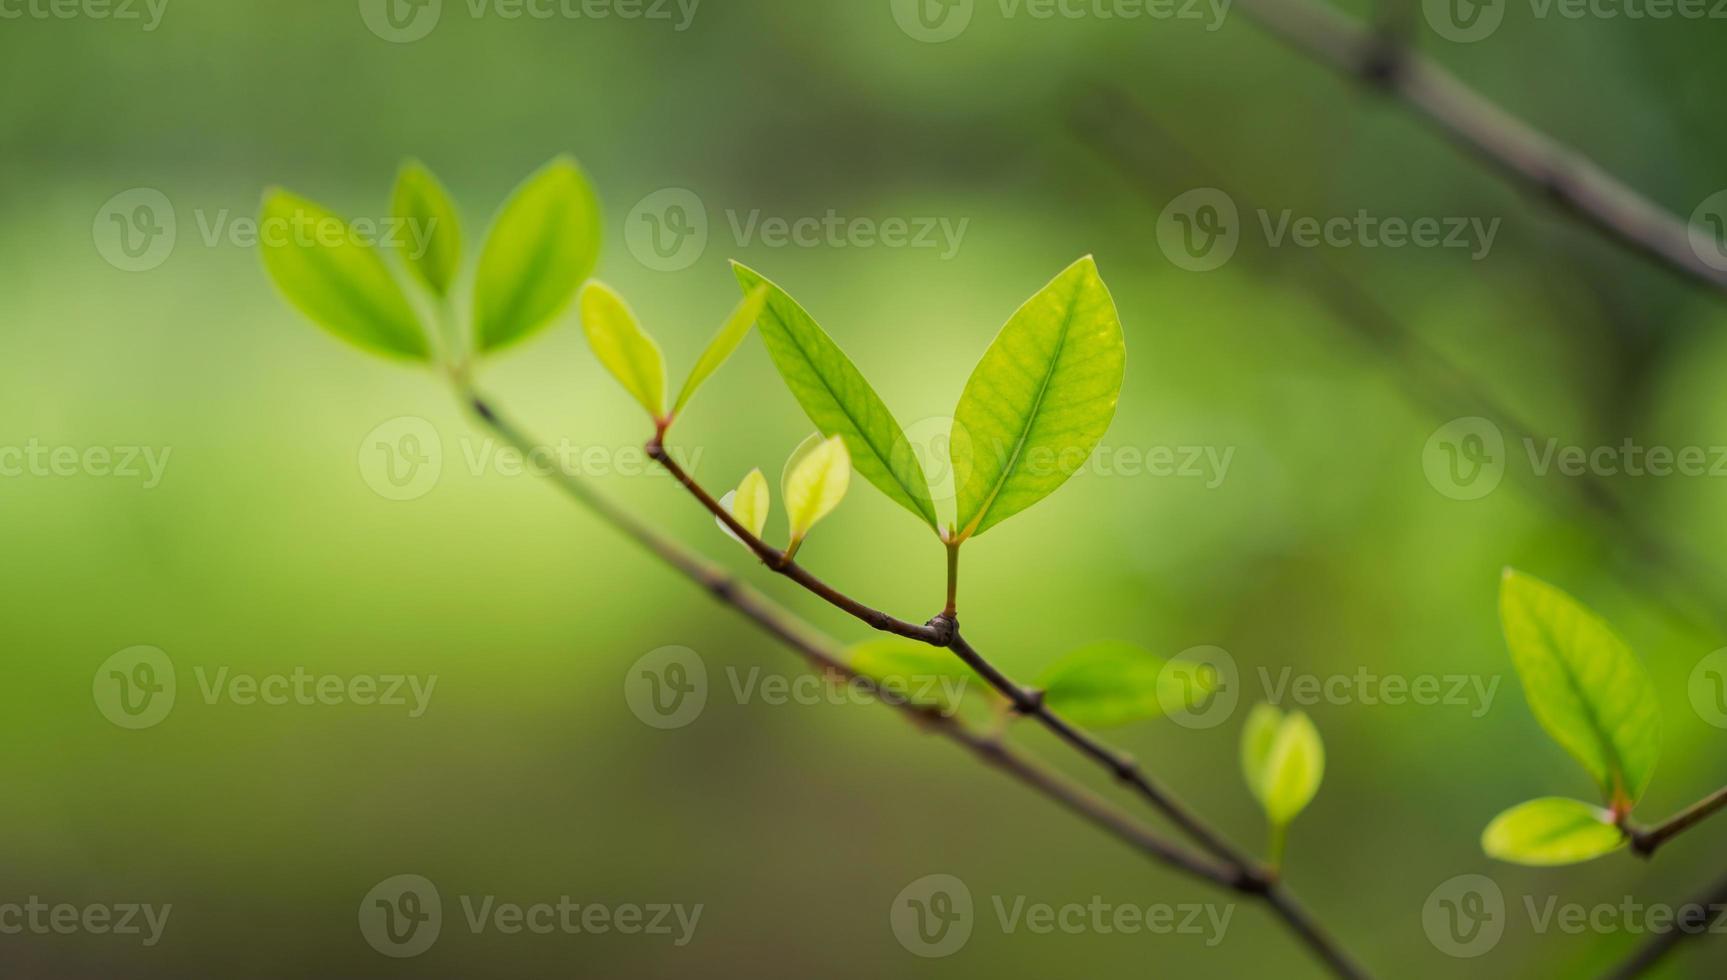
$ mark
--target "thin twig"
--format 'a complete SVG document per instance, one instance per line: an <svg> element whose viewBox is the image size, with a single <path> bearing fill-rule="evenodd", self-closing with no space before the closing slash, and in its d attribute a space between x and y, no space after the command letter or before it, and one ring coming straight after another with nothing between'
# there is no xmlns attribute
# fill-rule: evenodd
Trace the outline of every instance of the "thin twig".
<svg viewBox="0 0 1727 980"><path fill-rule="evenodd" d="M1727 292L1727 272L1704 261L1694 250L1686 224L1578 152L1519 119L1422 54L1317 0L1239 0L1238 6L1273 33L1299 51L1395 96L1455 143L1559 205L1618 242L1682 274Z"/></svg>
<svg viewBox="0 0 1727 980"><path fill-rule="evenodd" d="M868 625L888 621L903 628L888 630L933 646L949 649L1009 701L1017 713L1033 718L1065 743L1097 763L1166 816L1194 841L1230 867L1235 890L1263 897L1284 922L1322 960L1341 977L1366 977L1365 971L1355 964L1335 941L1311 920L1271 873L1223 839L1125 753L1113 749L1054 713L1045 704L1042 692L1020 686L973 648L960 632L957 620L944 613L932 619L925 627L917 628L823 584L821 590L810 591ZM747 529L677 463L657 437L646 446L648 455L663 467L773 571L800 584L819 580Z"/></svg>
<svg viewBox="0 0 1727 980"><path fill-rule="evenodd" d="M1664 822L1653 827L1643 828L1627 823L1623 825L1633 851L1643 857L1650 857L1664 844L1710 817L1727 806L1727 787L1724 787Z"/></svg>
<svg viewBox="0 0 1727 980"><path fill-rule="evenodd" d="M1727 878L1722 878L1679 910L1671 927L1666 931L1656 933L1635 950L1624 962L1604 975L1602 980L1631 980L1649 972L1680 943L1686 939L1706 933L1727 913Z"/></svg>

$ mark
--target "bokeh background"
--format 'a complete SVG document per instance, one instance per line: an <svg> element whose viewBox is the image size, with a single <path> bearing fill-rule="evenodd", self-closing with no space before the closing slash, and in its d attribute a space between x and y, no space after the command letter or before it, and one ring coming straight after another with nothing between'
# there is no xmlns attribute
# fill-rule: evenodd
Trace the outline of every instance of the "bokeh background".
<svg viewBox="0 0 1727 980"><path fill-rule="evenodd" d="M1725 723L1699 693L1727 611L1715 546L1727 522L1722 478L1536 475L1518 428L1565 445L1727 446L1722 300L1645 263L1489 175L1391 104L1278 45L1246 17L1045 18L980 0L962 34L933 44L900 27L890 2L705 2L685 19L508 18L452 0L423 39L379 36L353 0L274 5L170 0L158 23L29 15L0 22L0 446L143 447L170 454L161 479L21 474L0 479L0 585L7 609L0 901L173 904L161 943L89 934L0 936L7 974L19 976L1147 976L1319 975L1273 918L1242 904L1219 945L1191 936L1004 933L991 902L1231 903L1148 863L876 705L738 703L729 677L797 676L800 662L528 475L507 475L436 377L360 356L299 320L273 293L254 250L225 233L279 183L351 215L381 215L398 161L419 156L453 188L472 244L509 188L557 152L578 156L604 198L608 246L597 273L631 298L681 374L737 296L726 260L743 259L788 287L836 336L907 426L940 427L979 354L1015 305L1079 255L1095 252L1127 325L1129 380L1107 447L1232 451L1228 471L1200 476L1084 473L1048 501L967 547L962 610L975 643L1019 676L1089 639L1131 640L1162 656L1221 646L1239 666L1243 706L1215 728L1150 722L1112 735L1235 840L1258 849L1263 829L1235 762L1240 721L1270 675L1463 676L1499 687L1491 704L1379 705L1349 697L1308 707L1329 745L1328 780L1293 832L1288 873L1298 893L1364 963L1387 976L1572 976L1598 971L1641 938L1621 931L1539 932L1523 902L1677 902L1721 873L1721 827L1697 830L1648 865L1624 855L1551 872L1495 865L1480 854L1478 832L1502 808L1539 794L1588 795L1587 777L1543 736L1523 701L1497 629L1496 583L1508 563L1560 584L1602 611L1647 661L1666 710L1666 754L1645 808L1657 818L1719 786ZM1497 33L1471 45L1445 41L1415 9L1353 12L1403 18L1416 45L1684 217L1724 186L1719 21L1567 19L1510 3ZM847 643L861 628L770 581L684 497L629 455L648 433L568 318L486 368L483 386L542 437L598 450L603 491L735 568ZM903 512L862 482L804 552L819 574L909 619L940 608L942 549ZM779 464L809 427L753 338L702 395L676 435L712 486ZM702 903L696 939L680 949L664 937L469 934L459 895L513 902ZM1497 220L1492 249L1268 246L1257 209L1305 215ZM242 704L203 696L200 678L293 673L436 676L428 708ZM422 957L391 960L366 945L355 916L369 888L403 872L426 876L444 895L444 933ZM971 941L950 959L921 960L895 941L888 908L911 881L940 872L965 881L980 910ZM744 241L733 222L827 216L966 222L958 249ZM1503 939L1479 961L1446 956L1422 925L1434 889L1463 874L1490 874L1510 907ZM624 699L632 663L668 644L694 649L713 680L705 711L679 730L646 726ZM127 731L99 710L103 662L139 644L171 657L179 695L159 725ZM1240 207L1240 249L1212 272L1184 269L1157 228L1177 195L1211 186ZM1436 429L1489 416L1508 440L1501 485L1466 501L1427 476ZM143 272L115 263L113 200L142 188L167 198L177 227L171 252ZM694 193L708 236L668 264L631 241L641 202L670 187ZM435 484L409 501L378 491L378 426L405 417L442 461ZM1727 944L1689 943L1667 975L1718 976ZM1035 733L1013 736L1105 793L1112 790Z"/></svg>

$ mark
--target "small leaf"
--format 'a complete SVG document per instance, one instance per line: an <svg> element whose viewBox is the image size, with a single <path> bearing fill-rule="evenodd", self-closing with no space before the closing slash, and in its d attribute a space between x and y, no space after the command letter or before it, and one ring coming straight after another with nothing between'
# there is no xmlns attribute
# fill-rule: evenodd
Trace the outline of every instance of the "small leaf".
<svg viewBox="0 0 1727 980"><path fill-rule="evenodd" d="M431 353L424 327L376 249L360 242L354 234L285 234L260 236L262 258L267 272L288 301L303 314L333 334L368 351L419 361L430 361ZM263 198L260 227L336 229L346 227L341 219L317 204L282 190L272 190Z"/></svg>
<svg viewBox="0 0 1727 980"><path fill-rule="evenodd" d="M845 495L849 485L851 465L845 443L838 435L810 445L809 440L794 453L783 478L782 492L788 512L791 540L794 544L802 540L814 525L834 510Z"/></svg>
<svg viewBox="0 0 1727 980"><path fill-rule="evenodd" d="M732 495L728 508L733 517L759 539L765 527L771 505L770 491L764 476L758 467L747 474Z"/></svg>
<svg viewBox="0 0 1727 980"><path fill-rule="evenodd" d="M1512 863L1534 866L1551 866L1578 863L1608 854L1626 845L1626 837L1615 825L1611 812L1576 800L1549 797L1528 801L1502 813L1489 824L1482 836L1482 847L1488 856Z"/></svg>
<svg viewBox="0 0 1727 980"><path fill-rule="evenodd" d="M1285 827L1311 802L1322 782L1324 770L1324 749L1319 734L1305 714L1300 712L1282 713L1272 706L1261 704L1250 714L1244 734L1242 756L1245 776L1249 787L1262 805L1273 828Z"/></svg>
<svg viewBox="0 0 1727 980"><path fill-rule="evenodd" d="M665 417L666 372L662 353L658 345L641 327L637 318L621 297L609 287L597 281L590 283L583 289L580 302L583 329L598 360L646 410L657 421Z"/></svg>
<svg viewBox="0 0 1727 980"><path fill-rule="evenodd" d="M571 159L559 157L518 186L494 220L481 256L475 281L474 322L477 349L484 354L522 340L557 316L593 269L599 251L601 234L598 203L588 179Z"/></svg>
<svg viewBox="0 0 1727 980"><path fill-rule="evenodd" d="M749 268L734 263L734 272L746 293L767 286L768 298L759 319L760 330L771 357L792 393L822 434L842 436L858 472L894 501L902 505L936 529L937 519L926 476L901 426L855 366L803 308L784 291Z"/></svg>
<svg viewBox="0 0 1727 980"><path fill-rule="evenodd" d="M1271 756L1283 718L1282 713L1271 704L1261 703L1252 708L1244 727L1241 750L1243 773L1252 795L1263 805L1267 797L1266 781Z"/></svg>
<svg viewBox="0 0 1727 980"><path fill-rule="evenodd" d="M884 637L857 644L848 653L849 664L854 671L905 697L913 703L937 706L950 713L956 708L962 695L972 690L987 690L981 679L951 652L901 637Z"/></svg>
<svg viewBox="0 0 1727 980"><path fill-rule="evenodd" d="M1166 705L1182 703L1192 697L1185 678L1165 669L1168 662L1141 648L1124 642L1104 641L1074 650L1053 663L1039 681L1047 706L1082 727L1095 728L1116 726L1163 716Z"/></svg>
<svg viewBox="0 0 1727 980"><path fill-rule="evenodd" d="M1507 569L1501 586L1501 616L1505 637L1531 709L1546 731L1591 773L1609 806L1627 813L1641 797L1652 776L1660 753L1661 714L1650 680L1641 664L1604 622L1567 594L1535 578Z"/></svg>
<svg viewBox="0 0 1727 980"><path fill-rule="evenodd" d="M698 389L732 354L743 341L759 317L767 297L767 287L758 287L750 292L734 311L701 355L679 394L672 412L673 416L680 414Z"/></svg>
<svg viewBox="0 0 1727 980"><path fill-rule="evenodd" d="M417 161L407 161L399 172L392 198L392 214L406 224L406 232L400 249L408 269L439 298L447 296L460 267L461 239L459 216L444 187L430 170Z"/></svg>
<svg viewBox="0 0 1727 980"><path fill-rule="evenodd" d="M950 440L955 474L967 474L957 491L957 516L960 538L977 535L1039 501L1066 482L1088 459L1113 420L1124 377L1125 347L1118 311L1090 256L1073 264L1021 307L1005 325L970 376L955 413L955 428L970 437Z"/></svg>

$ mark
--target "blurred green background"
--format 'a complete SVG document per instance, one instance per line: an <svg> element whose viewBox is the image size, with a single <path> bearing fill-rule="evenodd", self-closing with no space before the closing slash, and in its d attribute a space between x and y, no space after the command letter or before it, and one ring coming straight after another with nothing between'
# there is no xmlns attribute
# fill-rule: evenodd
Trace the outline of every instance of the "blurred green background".
<svg viewBox="0 0 1727 980"><path fill-rule="evenodd" d="M1727 445L1722 304L1501 184L1395 108L1277 45L1247 19L1036 17L981 0L960 36L929 44L898 26L890 2L704 2L690 18L510 18L451 0L423 39L381 37L355 2L260 4L170 0L158 23L28 16L0 21L0 447L147 447L170 454L161 479L24 474L0 479L0 582L9 616L0 902L173 903L160 943L89 934L0 936L8 975L29 976L1176 976L1319 975L1274 918L1242 904L1224 937L1005 932L991 903L1232 903L1152 865L877 706L739 704L728 677L797 675L800 662L534 479L471 463L493 449L431 375L361 357L300 320L275 295L253 250L222 234L277 183L352 215L380 216L399 160L421 157L453 188L472 244L510 187L557 152L577 155L604 197L608 245L598 273L632 299L680 376L737 296L725 262L745 260L796 294L844 346L906 426L940 427L983 348L1016 305L1080 254L1095 253L1125 318L1129 382L1106 447L1205 447L1234 454L1222 478L1091 473L967 548L961 611L975 644L1021 677L1089 639L1129 639L1163 656L1217 645L1239 664L1242 708L1216 728L1147 724L1111 735L1243 846L1261 847L1261 821L1238 775L1236 735L1265 675L1463 676L1500 686L1491 705L1382 705L1346 698L1309 707L1330 749L1327 785L1294 829L1288 874L1300 896L1366 965L1386 976L1572 976L1598 971L1640 937L1535 929L1523 902L1677 902L1722 872L1719 826L1695 831L1647 865L1627 856L1546 872L1491 864L1477 834L1500 809L1539 794L1588 795L1587 777L1542 735L1521 697L1496 625L1499 569L1513 563L1598 607L1646 659L1667 710L1666 753L1645 808L1659 818L1720 785L1723 730L1693 703L1695 667L1724 641L1717 547L1727 519L1720 479L1535 476L1509 421L1505 483L1479 500L1453 500L1423 474L1430 434L1453 419L1504 411L1565 445ZM1418 46L1684 217L1722 186L1720 24L1563 18L1513 4L1492 38L1454 45L1409 10ZM648 431L568 318L487 368L482 386L530 428L626 468ZM862 482L803 552L818 574L908 619L940 608L942 549L906 514ZM778 466L809 427L754 339L706 390L676 435L710 486ZM702 903L695 941L679 949L664 937L469 934L456 896L513 902ZM1267 246L1256 212L1500 220L1492 250ZM211 703L199 677L293 673L436 676L428 708ZM608 474L603 490L735 568L847 643L863 630L767 578L662 476ZM741 241L732 222L828 215L967 222L958 249ZM355 917L372 886L399 873L424 874L443 894L443 935L420 958L388 959L366 945ZM895 941L888 908L912 881L939 872L962 878L979 908L971 941L949 959L918 959ZM1490 874L1510 908L1504 938L1479 961L1450 958L1423 929L1423 905L1455 875ZM649 728L624 700L632 663L667 644L695 649L712 680L706 710L679 730ZM1241 209L1241 249L1214 272L1182 269L1159 244L1159 212L1196 187L1222 188ZM127 731L98 710L104 661L139 644L171 657L179 694L161 724ZM709 219L706 246L669 272L630 238L638 204L666 187L691 190ZM145 272L117 268L111 201L142 188L166 197L177 225L171 253ZM377 492L377 426L405 417L441 449L437 483L410 501ZM1727 944L1689 943L1669 975L1719 976ZM1376 334L1327 299L1356 290L1393 314ZM1033 731L1014 736L1103 792L1111 788ZM1585 503L1586 483L1624 502L1617 518ZM1702 559L1644 560L1650 538Z"/></svg>

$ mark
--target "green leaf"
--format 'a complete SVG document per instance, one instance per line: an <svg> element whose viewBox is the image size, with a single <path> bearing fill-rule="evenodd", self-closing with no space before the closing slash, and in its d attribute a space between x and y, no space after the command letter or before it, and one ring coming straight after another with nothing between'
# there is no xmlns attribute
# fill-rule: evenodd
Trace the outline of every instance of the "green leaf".
<svg viewBox="0 0 1727 980"><path fill-rule="evenodd" d="M354 234L327 234L323 231L347 226L341 219L319 205L282 190L273 189L265 194L260 213L260 227L320 229L318 235L285 234L260 236L262 258L268 274L293 307L330 332L368 351L418 361L431 361L431 352L423 325L376 249L361 243Z"/></svg>
<svg viewBox="0 0 1727 980"><path fill-rule="evenodd" d="M673 417L679 415L702 384L735 352L759 317L767 298L767 288L759 287L750 292L734 311L701 355L679 394L672 412Z"/></svg>
<svg viewBox="0 0 1727 980"><path fill-rule="evenodd" d="M1531 709L1547 732L1590 772L1609 806L1628 813L1648 786L1660 754L1661 716L1651 682L1640 662L1602 620L1567 594L1532 577L1507 569L1501 586L1501 616L1505 637Z"/></svg>
<svg viewBox="0 0 1727 980"><path fill-rule="evenodd" d="M727 503L729 511L738 522L759 539L762 535L771 507L771 498L768 485L760 469L753 470L745 476Z"/></svg>
<svg viewBox="0 0 1727 980"><path fill-rule="evenodd" d="M513 193L494 220L481 256L475 282L474 321L477 349L483 353L495 351L526 338L561 312L594 267L600 247L601 231L598 202L587 179L572 160L560 157L527 179Z"/></svg>
<svg viewBox="0 0 1727 980"><path fill-rule="evenodd" d="M949 650L935 648L906 638L889 636L863 642L852 647L848 654L849 664L853 670L890 690L900 693L913 703L937 706L950 713L956 708L963 694L973 690L988 691L984 682Z"/></svg>
<svg viewBox="0 0 1727 980"><path fill-rule="evenodd" d="M801 541L816 524L834 510L843 499L849 486L851 465L845 443L838 435L815 442L807 439L792 456L783 477L782 492L787 510L792 545Z"/></svg>
<svg viewBox="0 0 1727 980"><path fill-rule="evenodd" d="M1192 697L1186 679L1167 670L1167 661L1134 645L1116 641L1105 641L1081 647L1063 656L1046 670L1037 685L1043 690L1046 705L1082 727L1096 728L1116 726L1163 716L1166 705L1180 704Z"/></svg>
<svg viewBox="0 0 1727 980"><path fill-rule="evenodd" d="M596 356L601 363L657 422L665 417L666 370L662 353L658 345L641 327L637 318L622 298L608 286L596 281L583 288L580 303L583 329Z"/></svg>
<svg viewBox="0 0 1727 980"><path fill-rule="evenodd" d="M1245 776L1249 787L1261 804L1273 828L1285 827L1311 802L1320 787L1324 772L1324 750L1321 738L1310 720L1301 712L1283 713L1270 705L1260 704L1250 715L1244 732L1242 755Z"/></svg>
<svg viewBox="0 0 1727 980"><path fill-rule="evenodd" d="M462 246L459 216L444 187L430 170L417 161L410 160L404 164L398 175L392 198L393 215L404 222L408 230L400 250L408 269L438 297L446 297L459 270Z"/></svg>
<svg viewBox="0 0 1727 980"><path fill-rule="evenodd" d="M766 285L769 297L759 319L760 330L770 354L787 385L812 422L825 434L843 437L857 471L889 497L937 529L937 519L927 479L901 426L850 360L794 299L755 271L734 263L735 274L746 293Z"/></svg>
<svg viewBox="0 0 1727 980"><path fill-rule="evenodd" d="M950 439L954 473L966 475L957 492L957 515L960 538L976 535L1036 503L1066 482L1088 459L1113 420L1125 373L1125 347L1118 311L1090 256L1073 264L1021 307L1005 325L970 376L955 413L955 430L967 437Z"/></svg>
<svg viewBox="0 0 1727 980"><path fill-rule="evenodd" d="M1541 798L1518 805L1496 817L1483 832L1482 847L1488 856L1512 863L1534 866L1549 866L1579 863L1613 852L1626 845L1625 835L1616 827L1611 813L1596 806L1565 798Z"/></svg>

